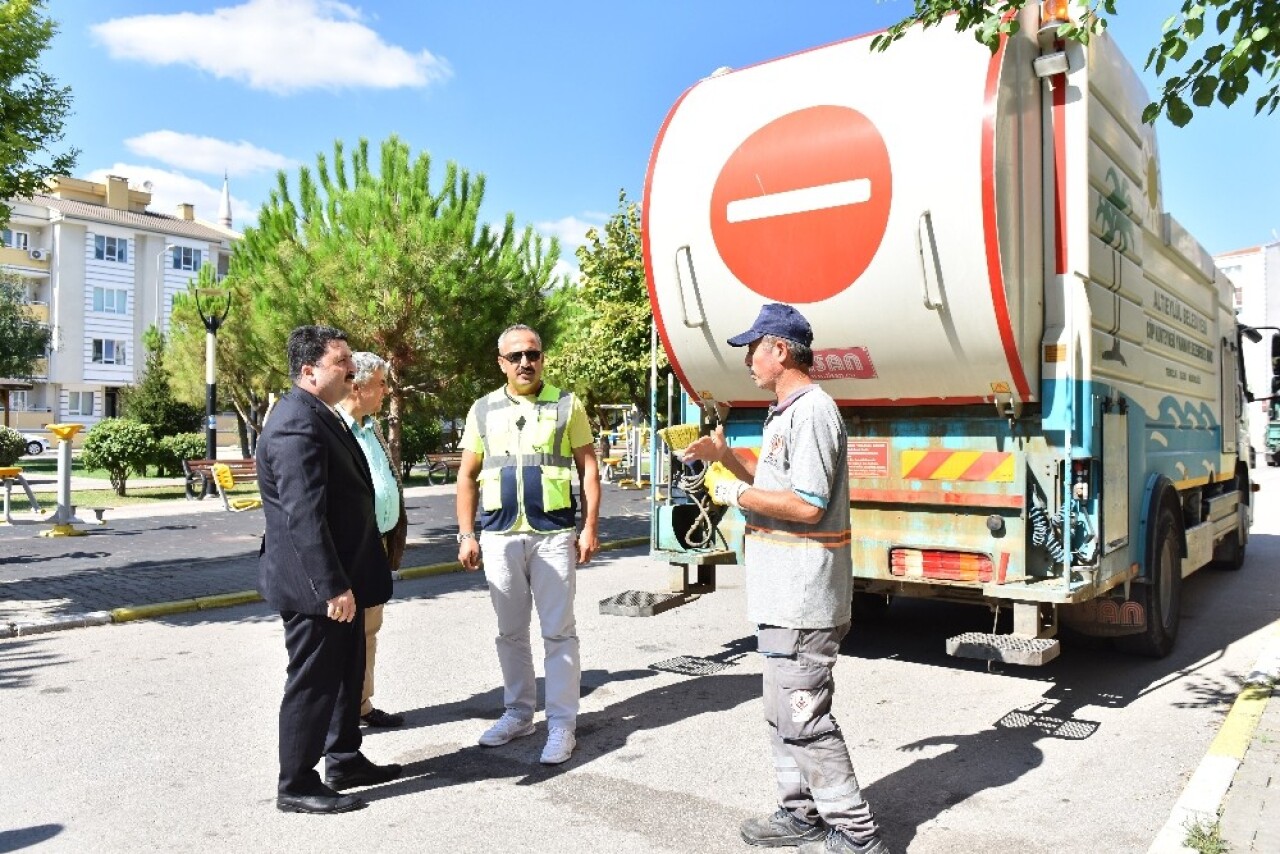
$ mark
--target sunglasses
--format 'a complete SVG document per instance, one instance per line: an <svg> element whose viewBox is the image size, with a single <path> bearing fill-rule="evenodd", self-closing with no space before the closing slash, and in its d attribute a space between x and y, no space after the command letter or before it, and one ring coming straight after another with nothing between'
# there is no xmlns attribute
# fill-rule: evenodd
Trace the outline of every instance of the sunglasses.
<svg viewBox="0 0 1280 854"><path fill-rule="evenodd" d="M533 363L539 361L543 355L541 350L534 349L524 351L520 351L504 354L500 354L500 358L502 358L514 365L519 364L522 358L527 358L529 362Z"/></svg>

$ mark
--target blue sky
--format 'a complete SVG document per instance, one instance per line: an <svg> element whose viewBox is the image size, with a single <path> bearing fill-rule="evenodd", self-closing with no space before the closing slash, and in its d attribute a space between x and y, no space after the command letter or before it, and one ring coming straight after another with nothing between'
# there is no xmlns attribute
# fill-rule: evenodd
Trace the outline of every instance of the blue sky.
<svg viewBox="0 0 1280 854"><path fill-rule="evenodd" d="M45 61L46 70L72 88L75 100L66 141L82 150L76 175L97 178L110 172L153 184L154 209L171 212L177 202L194 202L200 218L215 219L224 168L229 171L236 228L249 223L274 184L276 169L295 170L340 139L351 145L362 136L375 145L394 132L433 158L437 178L448 160L487 177L485 216L497 222L510 210L519 222L560 237L567 261L588 226L601 223L615 210L619 188L639 201L650 149L666 113L684 89L719 66L739 67L886 26L910 10L911 0L852 0L796 3L714 0L680 3L450 3L379 0L51 0L48 10L61 29ZM1280 232L1280 181L1273 156L1280 150L1280 117L1254 117L1249 103L1201 112L1185 130L1160 122L1165 205L1213 254L1270 241ZM1121 0L1111 29L1130 61L1139 67L1179 0ZM1155 77L1144 73L1149 91L1155 91Z"/></svg>

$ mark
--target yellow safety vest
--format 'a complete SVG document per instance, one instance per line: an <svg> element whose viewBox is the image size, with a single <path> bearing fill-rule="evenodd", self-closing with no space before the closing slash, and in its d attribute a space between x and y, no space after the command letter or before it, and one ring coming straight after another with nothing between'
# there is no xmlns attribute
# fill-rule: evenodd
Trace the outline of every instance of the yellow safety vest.
<svg viewBox="0 0 1280 854"><path fill-rule="evenodd" d="M575 524L576 508L572 492L573 457L567 434L573 405L573 394L545 383L534 403L531 419L528 407L513 399L505 387L476 402L474 416L483 449L482 469L479 476L482 530L504 532L513 529L521 514L534 531L545 532L572 529Z"/></svg>

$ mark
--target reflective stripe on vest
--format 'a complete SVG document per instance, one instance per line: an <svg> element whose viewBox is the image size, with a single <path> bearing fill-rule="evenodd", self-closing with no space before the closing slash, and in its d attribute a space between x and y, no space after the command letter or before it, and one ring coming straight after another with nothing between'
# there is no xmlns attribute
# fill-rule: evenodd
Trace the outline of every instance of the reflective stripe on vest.
<svg viewBox="0 0 1280 854"><path fill-rule="evenodd" d="M501 507L491 510L481 508L481 528L487 531L505 531L511 529L522 511L530 527L537 531L563 530L574 526L576 513L569 478L574 462L572 455L562 451L572 412L573 397L571 393L545 384L533 405L535 423L547 409L554 409L555 424L549 447L537 446L531 453L490 453L490 415L521 405L504 391L501 395L488 395L477 403L475 414L477 427L483 447L481 478L497 476L500 480ZM545 507L544 494L552 483L565 493L564 506ZM520 448L519 432L523 429L508 421L506 428L516 432L512 446ZM547 469L565 470L565 476Z"/></svg>

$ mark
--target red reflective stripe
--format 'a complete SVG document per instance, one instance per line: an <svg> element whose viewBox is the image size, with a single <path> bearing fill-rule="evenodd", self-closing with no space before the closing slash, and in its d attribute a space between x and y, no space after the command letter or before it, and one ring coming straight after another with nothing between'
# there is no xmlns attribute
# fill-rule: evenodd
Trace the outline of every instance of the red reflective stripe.
<svg viewBox="0 0 1280 854"><path fill-rule="evenodd" d="M945 492L925 490L850 489L850 501L862 503L912 504L985 507L1019 509L1024 506L1024 498L1020 495L999 493L957 492Z"/></svg>
<svg viewBox="0 0 1280 854"><path fill-rule="evenodd" d="M693 86L683 92L665 118L655 141L646 174L641 212L642 218L642 257L653 316L670 365L684 390L696 400L700 399L698 393L691 384L679 362L676 351L666 331L664 318L656 291L654 269L650 243L649 214L652 208L650 201L657 158L666 132L682 102L692 90Z"/></svg>
<svg viewBox="0 0 1280 854"><path fill-rule="evenodd" d="M902 477L910 479L929 479L939 467L949 460L953 452L949 451L930 451L906 473Z"/></svg>
<svg viewBox="0 0 1280 854"><path fill-rule="evenodd" d="M981 186L983 225L989 281L995 318L1008 369L1021 400L1030 398L1029 386L1018 353L1009 315L1001 265L995 205L995 122L998 105L999 75L1008 37L1002 37L998 49L989 62L986 86L981 151Z"/></svg>
<svg viewBox="0 0 1280 854"><path fill-rule="evenodd" d="M986 452L981 454L958 479L966 481L983 481L999 467L1005 460L1009 458L1010 454L1002 452Z"/></svg>

